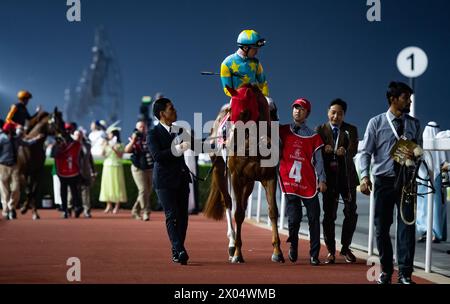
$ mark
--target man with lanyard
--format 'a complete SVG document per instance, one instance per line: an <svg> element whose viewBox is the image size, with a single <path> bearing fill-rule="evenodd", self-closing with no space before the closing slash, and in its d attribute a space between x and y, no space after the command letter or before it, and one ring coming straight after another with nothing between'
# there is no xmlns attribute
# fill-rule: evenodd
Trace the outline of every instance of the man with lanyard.
<svg viewBox="0 0 450 304"><path fill-rule="evenodd" d="M11 106L11 108L6 118L5 122L13 122L21 127L25 127L25 123L30 120L34 118L38 113L40 111L40 107L38 107L36 112L32 117L29 113L27 109L27 105L29 101L32 97L31 93L27 91L19 91L17 95L19 102Z"/></svg>
<svg viewBox="0 0 450 304"><path fill-rule="evenodd" d="M323 166L322 154L321 150L323 143L319 135L306 126L305 122L311 111L311 106L309 101L303 98L297 100L292 104L294 124L286 125L280 127L281 156L279 169L281 186L282 191L286 194L289 236L287 242L291 242L289 253L289 258L291 262L296 263L298 256L298 236L302 215L302 209L301 202L306 207L308 219L310 236L310 261L311 265L316 266L320 264L319 258L320 244L320 205L318 197L318 190L323 193L327 190L326 177Z"/></svg>
<svg viewBox="0 0 450 304"><path fill-rule="evenodd" d="M344 121L346 110L347 112L347 103L341 99L335 99L330 104L328 111L328 121L316 128L324 143L323 155L327 180L327 190L323 196L323 209L324 213L323 224L323 229L324 239L329 253L325 262L327 264L334 264L336 251L335 230L335 224L339 202L340 195L344 202L344 219L342 229L341 243L342 245L341 254L345 259L347 263L355 263L356 259L349 247L350 247L357 222L356 187L359 183L354 162L353 161L358 149L358 133L356 127Z"/></svg>
<svg viewBox="0 0 450 304"><path fill-rule="evenodd" d="M396 178L399 174L399 165L390 156L390 152L396 142L402 138L409 140L421 145L422 141L419 121L407 114L410 110L412 89L403 82L391 82L386 95L389 103L389 108L387 112L374 117L369 121L363 142L360 168L362 177L360 189L363 194L370 195L372 184L369 177L369 172L372 156L374 160L371 170L375 178L374 190L375 204L375 220L377 244L381 262L382 272L376 283L380 284L391 284L393 270L393 250L389 232L393 221L393 212L395 204L399 208L402 186L395 188ZM415 248L415 225L406 225L398 215L397 220L398 227L397 232L397 256L399 268L398 284L415 284L411 279L413 267ZM412 159L414 153L406 152L407 157ZM414 204L410 204L412 208Z"/></svg>

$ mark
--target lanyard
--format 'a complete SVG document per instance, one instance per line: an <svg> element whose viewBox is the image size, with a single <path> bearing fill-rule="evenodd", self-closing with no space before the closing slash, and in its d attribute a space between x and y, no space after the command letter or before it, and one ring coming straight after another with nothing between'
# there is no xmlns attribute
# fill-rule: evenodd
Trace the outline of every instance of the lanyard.
<svg viewBox="0 0 450 304"><path fill-rule="evenodd" d="M406 139L406 136L403 135L400 137L397 132L390 118L389 117L388 112L386 112L386 117L389 124L393 132L393 133L397 140L401 140L399 139L402 138ZM406 131L406 126L407 122L405 119L404 126L404 134Z"/></svg>
<svg viewBox="0 0 450 304"><path fill-rule="evenodd" d="M337 128L338 132L337 137L335 142L334 153L336 153L338 149L338 145L340 136L340 128ZM333 134L333 140L334 138L334 128L332 124L330 122L330 126Z"/></svg>
<svg viewBox="0 0 450 304"><path fill-rule="evenodd" d="M338 133L335 144L334 153L336 153L338 149L338 145L340 136L340 132L338 128Z"/></svg>

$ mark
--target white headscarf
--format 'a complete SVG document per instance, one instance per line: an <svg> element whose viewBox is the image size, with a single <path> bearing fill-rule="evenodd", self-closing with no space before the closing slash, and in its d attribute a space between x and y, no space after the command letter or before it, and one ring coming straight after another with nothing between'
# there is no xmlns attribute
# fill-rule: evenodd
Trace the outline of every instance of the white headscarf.
<svg viewBox="0 0 450 304"><path fill-rule="evenodd" d="M429 153L425 153L425 160L429 168L433 170L434 174L433 181L436 176L440 175L441 165L446 159L445 152L441 151L430 151L433 159L433 163L428 154ZM432 140L437 138L438 133L442 133L439 126L436 122L432 121L427 124L424 130L423 135L423 140ZM419 176L423 178L428 177L428 173L424 170L426 169L422 165L419 171Z"/></svg>

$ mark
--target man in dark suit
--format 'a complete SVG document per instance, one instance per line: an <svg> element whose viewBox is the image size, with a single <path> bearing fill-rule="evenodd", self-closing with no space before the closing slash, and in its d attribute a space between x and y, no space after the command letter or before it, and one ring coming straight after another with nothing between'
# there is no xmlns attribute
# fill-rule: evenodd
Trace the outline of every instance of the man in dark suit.
<svg viewBox="0 0 450 304"><path fill-rule="evenodd" d="M329 121L316 129L320 135L324 143L323 156L328 189L323 196L323 208L324 212L323 227L324 239L329 253L325 263L334 265L335 261L336 244L335 239L335 221L337 217L337 213L339 198L340 195L344 202L344 220L342 230L341 243L342 245L341 254L349 264L356 262L356 258L349 248L351 244L357 221L356 188L359 183L358 178L353 160L358 150L358 135L356 127L345 122L344 119L347 108L346 102L340 99L335 99L330 104L328 114Z"/></svg>
<svg viewBox="0 0 450 304"><path fill-rule="evenodd" d="M161 98L155 101L153 109L155 117L159 119L159 124L149 131L148 140L149 147L154 159L153 180L153 186L162 205L165 213L167 230L172 247L172 258L174 262L186 265L189 257L184 246L188 222L189 183L191 182L190 172L184 161L183 152L189 149L190 145L189 141L183 142L179 136L184 131L172 124L177 120L177 113L171 101L166 98Z"/></svg>

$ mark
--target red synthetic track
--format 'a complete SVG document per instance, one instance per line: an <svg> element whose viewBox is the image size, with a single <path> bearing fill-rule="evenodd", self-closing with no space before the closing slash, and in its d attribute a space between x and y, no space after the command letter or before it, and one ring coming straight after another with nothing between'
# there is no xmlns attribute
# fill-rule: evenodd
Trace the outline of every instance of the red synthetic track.
<svg viewBox="0 0 450 304"><path fill-rule="evenodd" d="M164 215L158 212L152 213L150 222L132 220L129 211L121 210L118 215L106 215L99 211L94 212L92 219L60 219L58 211L41 211L42 220L36 222L31 220L31 215L20 216L16 221L0 220L0 283L67 283L66 273L69 268L66 264L68 257L78 257L81 261L81 283L158 283L197 284L201 283L216 284L275 284L326 283L367 284L366 273L369 268L363 259L352 265L346 264L342 257L338 257L337 264L314 267L309 265L308 253L309 243L301 240L299 262L293 265L287 258L288 245L285 236L281 236L283 249L286 260L286 264L274 264L270 259L272 251L270 231L246 223L243 228L243 252L246 263L236 265L228 263L226 229L225 221L217 222L207 219L202 215L190 216L186 246L190 256L189 264L185 266L172 263L169 242L165 228ZM321 248L321 259L325 258L326 248ZM417 283L429 283L422 279L414 278Z"/></svg>

